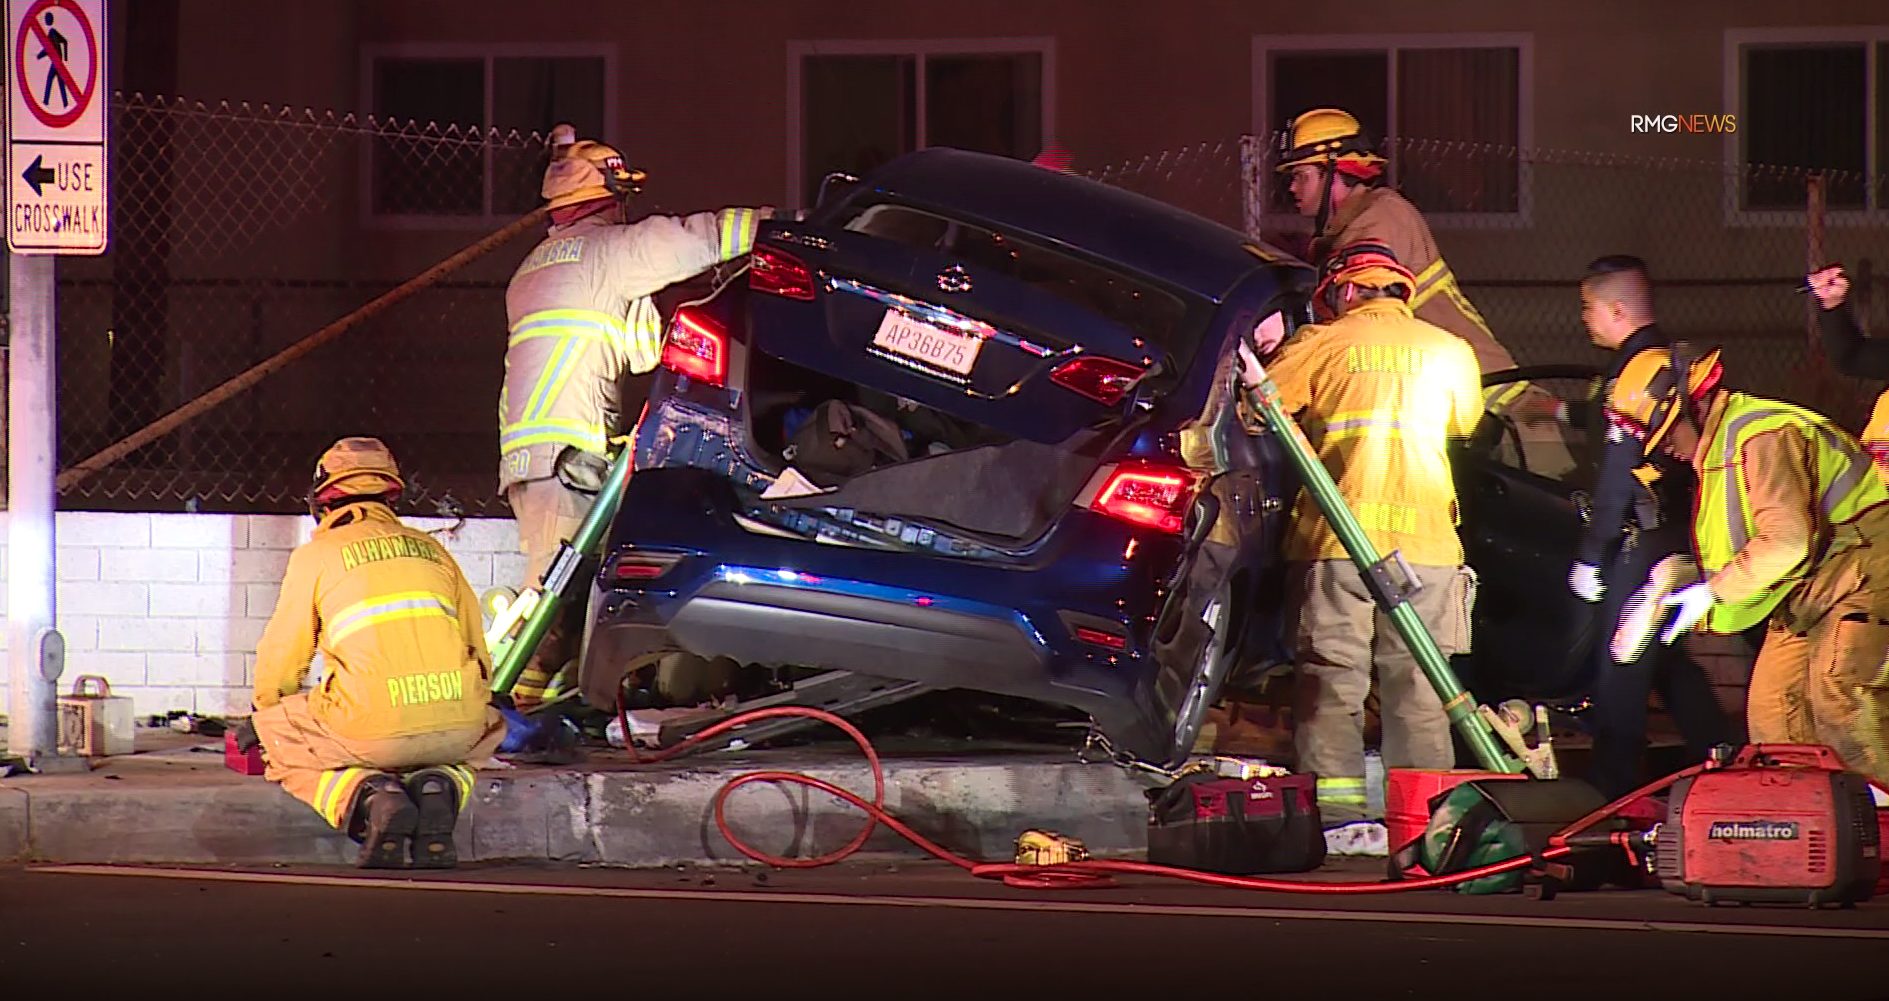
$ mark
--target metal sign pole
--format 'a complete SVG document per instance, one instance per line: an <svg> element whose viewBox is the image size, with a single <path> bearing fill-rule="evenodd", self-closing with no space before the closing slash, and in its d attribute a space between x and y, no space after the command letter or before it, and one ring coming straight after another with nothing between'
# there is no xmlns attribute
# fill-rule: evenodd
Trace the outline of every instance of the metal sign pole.
<svg viewBox="0 0 1889 1001"><path fill-rule="evenodd" d="M63 645L54 631L56 586L55 493L54 483L56 448L55 415L54 286L55 257L13 254L10 260L9 291L10 363L8 367L8 558L7 577L10 698L8 751L33 763L57 753L56 682L63 665Z"/></svg>
<svg viewBox="0 0 1889 1001"><path fill-rule="evenodd" d="M56 495L57 427L55 255L102 256L108 244L107 102L109 93L105 0L6 0L6 122L6 233L9 252L10 363L8 367L8 561L7 574L10 701L9 752L41 770L77 759L59 759L56 685L64 663L64 643L56 629Z"/></svg>

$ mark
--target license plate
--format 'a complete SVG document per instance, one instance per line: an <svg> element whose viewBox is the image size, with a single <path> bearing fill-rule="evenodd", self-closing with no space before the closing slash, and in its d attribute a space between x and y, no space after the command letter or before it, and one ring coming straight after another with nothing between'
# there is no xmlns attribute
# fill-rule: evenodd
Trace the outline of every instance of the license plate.
<svg viewBox="0 0 1889 1001"><path fill-rule="evenodd" d="M874 345L894 354L961 375L968 375L973 368L984 338L961 334L916 320L896 310L888 309L874 337Z"/></svg>

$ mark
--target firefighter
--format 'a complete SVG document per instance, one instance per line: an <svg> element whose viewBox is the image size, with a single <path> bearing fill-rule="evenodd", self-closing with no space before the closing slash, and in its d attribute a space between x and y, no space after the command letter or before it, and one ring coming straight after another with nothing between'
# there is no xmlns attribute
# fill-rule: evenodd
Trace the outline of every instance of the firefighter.
<svg viewBox="0 0 1889 1001"><path fill-rule="evenodd" d="M320 457L307 499L317 525L310 540L293 551L277 603L258 645L252 717L238 737L245 750L260 742L267 764L265 775L361 845L357 862L363 868L449 868L457 863L452 831L472 789L473 765L488 759L506 735L502 718L490 704L490 664L477 597L454 559L434 537L401 524L391 507L405 487L394 458L378 438L351 437L339 440ZM301 691L316 650L323 654L325 676L309 694Z"/></svg>
<svg viewBox="0 0 1889 1001"><path fill-rule="evenodd" d="M1452 332L1472 345L1482 374L1516 368L1514 357L1495 338L1486 322L1460 288L1423 215L1404 195L1381 184L1386 162L1354 116L1340 109L1320 108L1298 115L1281 134L1275 171L1289 176L1288 187L1300 214L1314 221L1309 263L1318 266L1337 248L1368 240L1385 245L1418 280L1410 301L1415 317ZM1556 418L1560 411L1558 397L1518 380L1485 392L1485 405L1492 413L1509 415L1525 448L1529 470L1557 479L1577 468Z"/></svg>
<svg viewBox="0 0 1889 1001"><path fill-rule="evenodd" d="M1852 378L1889 380L1889 340L1867 338L1859 326L1848 299L1849 279L1842 266L1832 265L1809 275L1806 284L1818 301L1820 308L1819 318L1824 340L1825 352L1839 373ZM1872 457L1879 473L1889 479L1889 390L1878 396L1871 416L1860 436L1860 443Z"/></svg>
<svg viewBox="0 0 1889 1001"><path fill-rule="evenodd" d="M1289 175L1289 189L1300 214L1314 220L1310 263L1317 267L1336 249L1369 239L1387 246L1401 264L1417 276L1410 303L1416 317L1459 336L1473 347L1482 373L1515 368L1514 358L1494 337L1484 320L1460 289L1422 214L1396 190L1380 186L1386 161L1369 140L1357 119L1343 110L1326 108L1308 111L1294 119L1282 134L1276 172Z"/></svg>
<svg viewBox="0 0 1889 1001"><path fill-rule="evenodd" d="M1722 369L1716 350L1689 364L1683 386L1674 378L1671 352L1653 348L1628 361L1609 398L1609 414L1651 454L1662 448L1692 465L1698 480L1693 531L1703 579L1660 599L1662 615L1671 616L1659 639L1668 645L1689 629L1729 635L1762 624L1765 630L1747 693L1747 725L1752 743L1822 744L1833 748L1852 770L1889 782L1889 670L1889 491L1858 442L1826 417L1802 407L1721 388ZM1697 425L1680 417L1689 409L1698 415Z"/></svg>
<svg viewBox="0 0 1889 1001"><path fill-rule="evenodd" d="M1667 556L1690 552L1691 468L1667 454L1642 455L1638 441L1606 422L1603 411L1610 390L1625 366L1647 349L1671 349L1673 343L1655 322L1650 279L1644 260L1627 255L1612 255L1592 261L1580 286L1583 321L1595 345L1615 352L1615 359L1597 382L1591 415L1582 415L1601 458L1590 514L1570 574L1570 588L1584 601L1599 605L1600 630L1591 654L1598 669L1591 716L1594 738L1592 783L1611 799L1639 787L1649 693L1656 689L1678 726L1691 760L1704 760L1716 744L1732 739L1708 675L1683 649L1644 644L1631 662L1617 662L1609 641L1629 599Z"/></svg>
<svg viewBox="0 0 1889 1001"><path fill-rule="evenodd" d="M1468 652L1473 581L1457 533L1457 502L1447 451L1451 439L1468 438L1482 413L1476 358L1466 341L1414 316L1409 302L1419 282L1384 245L1367 242L1343 247L1326 262L1314 299L1322 322L1300 328L1282 344L1267 367L1287 413L1295 413L1359 524L1382 554L1401 553L1422 586L1409 600L1445 656ZM1385 609L1375 603L1341 541L1307 492L1299 498L1287 544L1291 620L1295 622L1300 695L1295 710L1298 769L1317 773L1317 800L1328 831L1367 821L1364 746L1365 705L1376 667L1385 766L1448 770L1455 761L1450 725L1439 698ZM1245 385L1257 386L1259 371L1245 343L1239 346ZM1376 825L1377 846L1362 853L1382 854L1382 825Z"/></svg>
<svg viewBox="0 0 1889 1001"><path fill-rule="evenodd" d="M578 141L571 125L559 125L552 132L552 155L540 188L552 214L548 234L516 269L506 292L509 336L499 408L500 448L499 488L513 510L527 564L526 584L536 583L584 517L607 472L609 438L626 430L620 378L650 372L658 365L663 342L662 320L652 296L660 290L751 251L758 222L772 216L771 207L739 207L682 216L652 214L632 221L627 200L641 190L644 172L628 168L618 150L594 140ZM510 697L519 709L533 708L574 653L574 639L581 634L583 602L572 602L549 630L515 684ZM706 681L671 677L670 691L683 691Z"/></svg>

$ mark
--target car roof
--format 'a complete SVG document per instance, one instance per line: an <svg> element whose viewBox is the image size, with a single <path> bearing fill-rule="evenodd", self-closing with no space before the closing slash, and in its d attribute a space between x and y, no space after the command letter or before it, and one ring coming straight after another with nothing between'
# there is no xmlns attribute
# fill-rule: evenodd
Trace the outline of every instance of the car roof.
<svg viewBox="0 0 1889 1001"><path fill-rule="evenodd" d="M1267 263L1267 256L1289 265L1305 266L1289 255L1260 243L1225 225L1125 189L1007 157L936 146L902 155L875 171L866 179L872 190L1005 226L1061 243L1209 299L1218 300L1243 276Z"/></svg>

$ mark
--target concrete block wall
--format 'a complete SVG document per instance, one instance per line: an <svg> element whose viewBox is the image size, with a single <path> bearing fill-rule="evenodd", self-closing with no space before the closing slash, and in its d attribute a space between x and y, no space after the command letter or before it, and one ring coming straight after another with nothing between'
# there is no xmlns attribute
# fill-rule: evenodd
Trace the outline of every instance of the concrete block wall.
<svg viewBox="0 0 1889 1001"><path fill-rule="evenodd" d="M79 675L103 675L115 695L129 695L140 715L182 710L215 715L248 713L257 642L274 606L291 549L308 539L314 523L305 516L60 512L57 516L57 625L67 641L67 662L59 689L67 692ZM406 524L438 535L478 593L495 584L517 585L524 574L524 557L518 553L512 520L409 518ZM0 512L0 578L6 573L6 512ZM0 667L0 713L6 708L7 671ZM0 586L0 616L6 611L6 589ZM0 651L6 650L7 632L0 628Z"/></svg>

